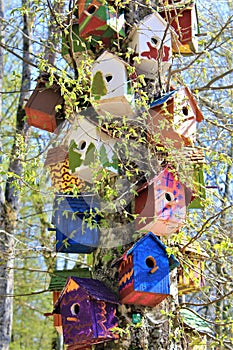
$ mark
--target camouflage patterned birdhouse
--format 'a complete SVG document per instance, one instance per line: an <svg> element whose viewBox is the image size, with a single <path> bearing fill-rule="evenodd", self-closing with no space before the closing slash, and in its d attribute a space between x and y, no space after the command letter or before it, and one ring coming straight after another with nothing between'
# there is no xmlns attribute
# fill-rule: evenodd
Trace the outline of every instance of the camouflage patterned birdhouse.
<svg viewBox="0 0 233 350"><path fill-rule="evenodd" d="M119 289L120 301L124 304L128 304L141 305L153 307L160 303L163 300L170 294L170 282L169 271L180 265L179 263L172 254L169 258L166 252L166 247L160 240L160 239L150 232L134 244L133 247L128 250L122 258L118 269L119 273Z"/></svg>
<svg viewBox="0 0 233 350"><path fill-rule="evenodd" d="M99 230L98 226L99 218L96 212L99 208L99 204L95 197L87 194L76 197L60 195L56 195L53 207L53 217L52 221L56 228L56 251L66 253L90 253L95 250L98 245L99 239Z"/></svg>
<svg viewBox="0 0 233 350"><path fill-rule="evenodd" d="M48 150L47 157L44 165L49 167L51 176L52 184L54 188L57 192L65 192L70 193L74 191L80 190L83 186L83 182L77 177L71 174L69 167L68 150L65 146L59 146Z"/></svg>
<svg viewBox="0 0 233 350"><path fill-rule="evenodd" d="M84 38L93 37L97 42L101 40L106 48L112 44L114 39L125 36L124 27L125 22L123 13L119 14L116 9L112 6L105 0L88 0L84 1L80 0L78 2L79 9L78 7L79 17L78 21L79 23L79 32L81 37Z"/></svg>
<svg viewBox="0 0 233 350"><path fill-rule="evenodd" d="M145 231L150 231L159 236L169 236L179 231L180 228L184 225L186 216L186 209L191 200L192 193L185 185L181 183L177 175L170 168L165 168L160 174L144 185L138 190L138 196L135 197L135 213L138 214L135 221L135 226L136 230Z"/></svg>
<svg viewBox="0 0 233 350"><path fill-rule="evenodd" d="M172 142L174 134L181 138L186 146L192 145L196 140L196 131L197 129L196 124L201 122L204 118L195 98L188 87L183 87L179 89L171 91L155 101L151 104L150 115L148 122L148 133L151 135L158 135L158 138L162 144L164 139L171 139ZM176 140L175 138L174 147L179 148L181 144L176 144ZM170 124L169 130L166 126ZM168 132L170 132L170 137Z"/></svg>
<svg viewBox="0 0 233 350"><path fill-rule="evenodd" d="M158 75L158 71L163 74L168 70L171 65L172 50L171 31L168 27L168 23L157 13L155 12L147 16L140 21L139 24L135 25L129 34L128 39L128 45L133 51L134 55L135 55L140 59L135 61L136 72L139 74L144 74L146 78L153 79Z"/></svg>
<svg viewBox="0 0 233 350"><path fill-rule="evenodd" d="M114 116L133 116L135 108L134 105L134 96L132 87L130 81L129 73L127 68L129 65L118 57L107 51L105 51L95 62L93 66L92 73L91 94L93 106L96 108L99 114L104 114L109 113Z"/></svg>
<svg viewBox="0 0 233 350"><path fill-rule="evenodd" d="M51 85L49 85L49 74L43 72L38 78L36 87L25 106L25 112L27 117L27 121L29 125L44 130L51 132L54 132L59 125L66 119L63 112L63 106L64 100L61 94L60 86L55 82ZM58 110L58 106L60 106Z"/></svg>
<svg viewBox="0 0 233 350"><path fill-rule="evenodd" d="M66 137L69 147L69 165L73 174L78 176L81 179L89 183L93 182L95 178L100 178L102 169L108 172L110 176L116 176L118 173L118 168L115 151L115 145L117 140L113 138L102 130L98 125L93 123L82 117L78 116L74 121L69 132L68 132Z"/></svg>
<svg viewBox="0 0 233 350"><path fill-rule="evenodd" d="M180 265L178 269L178 291L180 295L198 291L205 285L204 271L205 267L205 262L208 258L208 254L202 249L200 243L195 241L186 247L184 246L189 242L183 242L183 247L180 247L180 256L179 254Z"/></svg>
<svg viewBox="0 0 233 350"><path fill-rule="evenodd" d="M173 27L178 36L178 38L181 44L178 50L174 52L188 55L196 53L198 50L198 39L197 35L199 31L198 28L198 24L197 9L194 0L179 0L177 1L165 1L161 1L161 5L158 10L160 15Z"/></svg>
<svg viewBox="0 0 233 350"><path fill-rule="evenodd" d="M69 270L58 270L54 271L51 275L50 283L48 289L49 291L53 292L53 306L56 303L66 283L68 277L71 276L75 276L81 278L90 278L91 276L91 272L88 268L80 267L80 268ZM62 319L60 314L53 314L54 326L59 334L62 334Z"/></svg>
<svg viewBox="0 0 233 350"><path fill-rule="evenodd" d="M68 346L68 349L78 349L95 344L111 341L116 339L119 337L111 330L119 324L116 317L116 307L118 303L118 300L114 293L101 282L100 281L88 278L80 278L72 276L67 279L66 284L55 305L53 313L56 314L60 314L62 318L62 326L63 330L64 344Z"/></svg>

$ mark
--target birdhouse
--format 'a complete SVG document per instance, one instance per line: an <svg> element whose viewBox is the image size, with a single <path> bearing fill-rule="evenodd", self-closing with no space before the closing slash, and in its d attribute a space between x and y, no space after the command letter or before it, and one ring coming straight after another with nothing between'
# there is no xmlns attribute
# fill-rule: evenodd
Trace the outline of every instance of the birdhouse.
<svg viewBox="0 0 233 350"><path fill-rule="evenodd" d="M68 33L63 32L62 35L62 55L69 65L74 66L73 60L76 64L78 66L82 60L86 59L87 56L93 57L94 56L93 52L93 48L97 45L96 44L91 38L87 41L86 41L80 37L79 28L79 24L74 21L70 24L72 25L68 27Z"/></svg>
<svg viewBox="0 0 233 350"><path fill-rule="evenodd" d="M66 253L90 253L95 250L98 245L99 239L98 216L96 212L99 207L99 203L92 195L87 194L76 197L60 195L56 195L53 208L53 217L52 221L56 228L56 251Z"/></svg>
<svg viewBox="0 0 233 350"><path fill-rule="evenodd" d="M161 143L165 139L169 138L169 132L171 132L170 137L172 141L175 133L182 138L185 145L188 146L192 145L196 140L196 122L200 123L204 119L202 113L197 104L196 100L188 87L183 87L180 89L171 91L155 101L151 105L150 114L148 122L149 126L148 131L150 135L157 135ZM174 147L179 148L180 146L176 138L174 142ZM168 121L170 125L169 129L166 128Z"/></svg>
<svg viewBox="0 0 233 350"><path fill-rule="evenodd" d="M53 292L53 306L56 303L66 283L68 277L71 276L75 276L81 278L90 278L91 276L91 271L87 268L79 267L81 268L69 270L58 270L54 271L51 275L50 283L48 289L49 291ZM62 334L62 319L60 314L53 314L54 326L59 334Z"/></svg>
<svg viewBox="0 0 233 350"><path fill-rule="evenodd" d="M172 51L171 30L168 24L157 12L154 12L146 17L136 25L135 25L129 34L128 39L128 45L133 51L134 55L138 57L140 61L136 60L135 61L136 72L139 74L144 74L146 78L154 79L159 72L163 74L168 70L171 65Z"/></svg>
<svg viewBox="0 0 233 350"><path fill-rule="evenodd" d="M135 198L135 213L138 214L135 221L135 226L136 230L145 231L150 231L159 236L170 236L170 235L178 232L180 228L184 225L186 216L186 208L191 201L192 193L185 185L180 182L178 177L170 168L165 168L160 174L137 190L138 194Z"/></svg>
<svg viewBox="0 0 233 350"><path fill-rule="evenodd" d="M199 31L198 26L197 8L194 1L169 1L168 4L159 7L159 13L174 29L178 36L178 40L180 41L181 45L175 53L179 53L188 55L196 53L198 50L198 39L197 35Z"/></svg>
<svg viewBox="0 0 233 350"><path fill-rule="evenodd" d="M96 41L102 41L105 47L110 46L113 42L114 39L121 37L125 37L124 26L125 22L123 13L119 14L115 8L109 4L104 0L88 0L84 1L78 1L79 10L79 20L78 18L80 36L83 38L94 37Z"/></svg>
<svg viewBox="0 0 233 350"><path fill-rule="evenodd" d="M82 347L105 342L117 339L119 337L113 332L113 328L118 326L118 322L116 316L116 308L118 301L114 293L101 282L100 281L88 278L80 278L72 276L67 279L66 284L61 293L54 307L53 314L60 314L62 318L62 326L63 330L64 344L69 346L68 349L78 349Z"/></svg>
<svg viewBox="0 0 233 350"><path fill-rule="evenodd" d="M25 106L25 111L27 119L28 124L37 128L51 132L54 132L59 125L63 122L65 118L63 112L63 106L64 100L61 94L60 87L55 81L52 86L49 86L49 74L43 72L39 77L36 87ZM60 107L57 111L58 105Z"/></svg>
<svg viewBox="0 0 233 350"><path fill-rule="evenodd" d="M118 173L118 168L115 150L115 145L117 140L113 138L102 130L99 125L89 121L85 118L78 116L74 121L69 132L68 133L66 138L69 146L69 165L73 174L78 176L81 179L89 183L93 182L95 178L101 178L101 172L104 168L108 172L110 176L116 176Z"/></svg>
<svg viewBox="0 0 233 350"><path fill-rule="evenodd" d="M198 291L205 285L204 272L205 266L205 262L208 258L208 254L202 249L200 244L196 241L194 241L184 249L185 250L180 249L180 256L179 254L180 265L178 269L178 292L180 295Z"/></svg>
<svg viewBox="0 0 233 350"><path fill-rule="evenodd" d="M163 300L170 294L170 282L169 271L173 269L179 265L179 263L172 254L169 258L167 255L165 245L160 240L160 239L150 232L133 245L133 247L127 251L121 261L118 269L119 273L119 291L120 301L124 304L128 304L141 305L153 307L160 303Z"/></svg>
<svg viewBox="0 0 233 350"><path fill-rule="evenodd" d="M134 116L134 96L132 87L130 81L129 73L127 68L129 65L117 56L109 52L105 51L102 55L98 57L93 66L92 73L91 94L93 107L96 107L99 114L104 114L109 113L114 116Z"/></svg>
<svg viewBox="0 0 233 350"><path fill-rule="evenodd" d="M67 192L69 193L79 189L80 190L83 186L83 182L77 177L71 174L69 167L68 150L65 146L59 146L48 150L47 156L45 162L45 166L49 167L53 187L55 188L57 192Z"/></svg>

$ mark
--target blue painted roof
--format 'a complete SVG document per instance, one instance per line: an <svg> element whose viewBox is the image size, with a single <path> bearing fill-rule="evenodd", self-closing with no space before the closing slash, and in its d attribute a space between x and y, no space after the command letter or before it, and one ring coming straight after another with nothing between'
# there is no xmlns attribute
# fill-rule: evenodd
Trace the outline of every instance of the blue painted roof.
<svg viewBox="0 0 233 350"><path fill-rule="evenodd" d="M157 99L150 104L151 109L152 108L156 106L158 106L164 103L172 97L173 97L173 95L179 90L177 89L172 91L171 91L167 93L161 97Z"/></svg>
<svg viewBox="0 0 233 350"><path fill-rule="evenodd" d="M133 252L141 243L151 237L160 248L166 252L166 247L160 239L155 235L151 232L148 232L148 233L135 243L127 252L127 256ZM170 271L179 266L180 265L179 261L175 258L173 254L171 254L169 258L169 263Z"/></svg>

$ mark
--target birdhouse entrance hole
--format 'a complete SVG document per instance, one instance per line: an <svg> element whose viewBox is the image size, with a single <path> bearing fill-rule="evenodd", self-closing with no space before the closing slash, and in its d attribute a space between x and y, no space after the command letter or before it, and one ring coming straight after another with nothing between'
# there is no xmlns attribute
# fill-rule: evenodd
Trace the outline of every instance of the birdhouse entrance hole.
<svg viewBox="0 0 233 350"><path fill-rule="evenodd" d="M158 46L159 42L159 38L157 37L152 37L151 40L152 44L156 47Z"/></svg>
<svg viewBox="0 0 233 350"><path fill-rule="evenodd" d="M174 195L172 193L166 192L165 194L165 198L168 202L172 202L174 199Z"/></svg>
<svg viewBox="0 0 233 350"><path fill-rule="evenodd" d="M93 4L89 6L87 10L88 15L93 15L96 11L98 8L96 5Z"/></svg>
<svg viewBox="0 0 233 350"><path fill-rule="evenodd" d="M78 315L80 308L79 304L77 303L73 304L71 307L71 311L73 315Z"/></svg>
<svg viewBox="0 0 233 350"><path fill-rule="evenodd" d="M182 109L183 114L186 116L188 116L189 111L188 110L187 106L184 106Z"/></svg>
<svg viewBox="0 0 233 350"><path fill-rule="evenodd" d="M79 146L79 150L83 151L86 147L87 144L85 140L81 140L83 141L80 141Z"/></svg>
<svg viewBox="0 0 233 350"><path fill-rule="evenodd" d="M110 74L109 74L105 76L106 81L109 82L112 80L113 76Z"/></svg>
<svg viewBox="0 0 233 350"><path fill-rule="evenodd" d="M157 271L158 267L156 263L156 261L152 256L148 256L145 261L147 266L147 267L151 269L150 272L151 273L153 273Z"/></svg>

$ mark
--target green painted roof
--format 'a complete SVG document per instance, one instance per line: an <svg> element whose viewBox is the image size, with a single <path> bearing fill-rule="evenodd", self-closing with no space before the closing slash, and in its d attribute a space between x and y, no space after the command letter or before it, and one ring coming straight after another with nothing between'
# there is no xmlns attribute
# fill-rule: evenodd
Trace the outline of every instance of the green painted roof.
<svg viewBox="0 0 233 350"><path fill-rule="evenodd" d="M213 334L213 330L209 327L209 323L204 320L190 310L186 309L181 309L180 311L180 315L181 315L185 324L189 327L201 333L208 333Z"/></svg>
<svg viewBox="0 0 233 350"><path fill-rule="evenodd" d="M48 290L53 291L61 291L63 288L65 284L67 279L69 276L73 276L83 278L87 278L91 277L91 272L89 268L77 268L79 269L65 270L57 270L52 273L51 274L51 278Z"/></svg>

